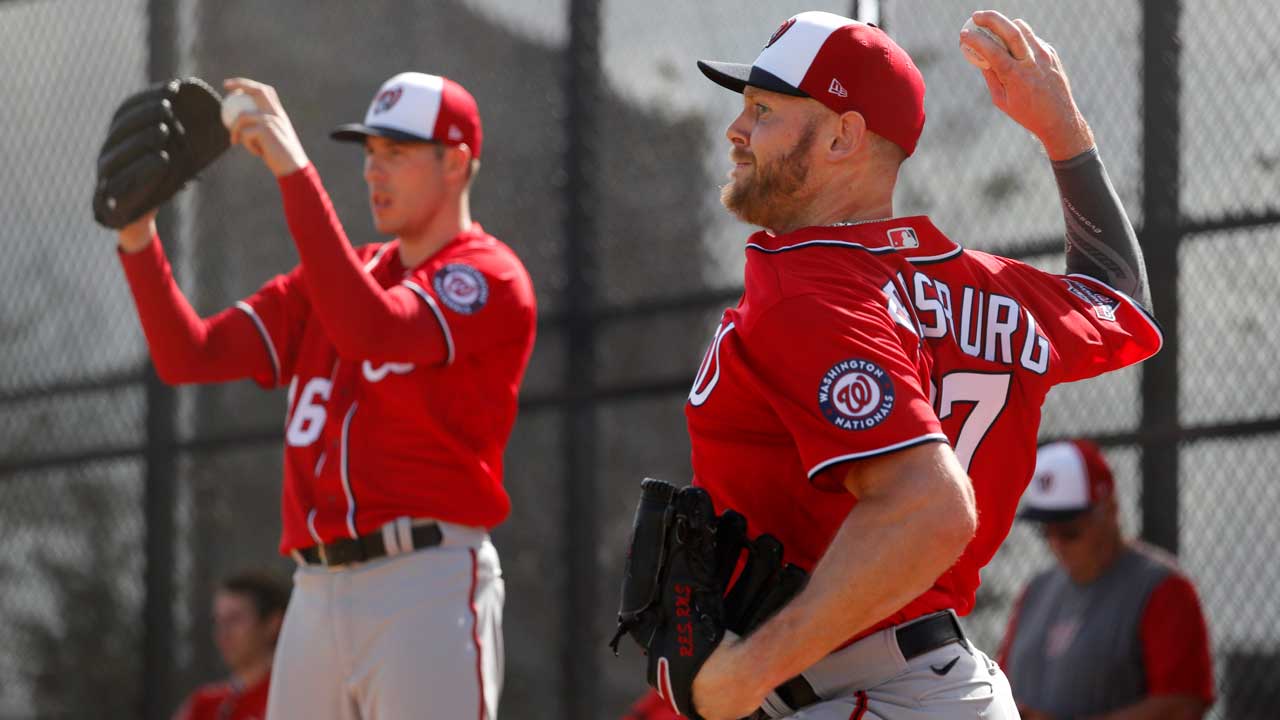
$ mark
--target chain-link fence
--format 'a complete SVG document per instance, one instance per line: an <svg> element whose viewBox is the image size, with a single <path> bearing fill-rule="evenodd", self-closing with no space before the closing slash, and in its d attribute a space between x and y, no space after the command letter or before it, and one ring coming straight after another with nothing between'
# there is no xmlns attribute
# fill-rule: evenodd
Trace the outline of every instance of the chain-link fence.
<svg viewBox="0 0 1280 720"><path fill-rule="evenodd" d="M276 85L355 242L376 239L365 208L359 151L327 141L330 126L359 118L374 87L409 67L456 77L477 96L486 122L485 161L473 194L474 215L522 256L534 279L541 315L538 340L506 462L513 517L494 532L507 579L505 716L520 718L614 718L642 689L641 660L632 652L615 661L605 649L638 480L645 474L680 481L690 476L682 405L698 359L720 312L740 291L744 228L719 208L715 186L725 167L725 129L737 102L696 73L694 58L750 59L777 22L800 10L879 11L890 33L916 58L928 85L926 132L898 187L899 213L925 213L960 242L1061 270L1061 215L1051 174L1038 144L990 105L984 85L955 48L958 29L973 6L954 0L800 3L447 0L437 2L282 0L266 3L189 0L0 0L1 137L0 223L0 547L0 717L167 717L186 690L223 672L208 636L209 594L220 576L251 565L289 571L277 555L282 393L264 393L248 382L171 391L151 380L139 330L109 235L92 224L87 207L94 159L111 107L151 77L246 75ZM1025 17L1059 49L1122 199L1139 228L1168 345L1145 366L1054 391L1046 405L1044 437L1086 435L1101 440L1120 480L1126 528L1177 550L1202 594L1214 643L1219 718L1272 718L1280 650L1280 570L1275 562L1280 491L1268 473L1280 463L1280 370L1269 361L1280 340L1268 317L1280 264L1280 65L1274 63L1280 19L1257 1L1032 3L998 2L999 9ZM199 312L219 310L296 262L270 176L251 157L233 151L176 205L163 230L181 284ZM1034 534L1018 526L988 570L969 628L979 645L995 648L1017 588L1050 558Z"/></svg>

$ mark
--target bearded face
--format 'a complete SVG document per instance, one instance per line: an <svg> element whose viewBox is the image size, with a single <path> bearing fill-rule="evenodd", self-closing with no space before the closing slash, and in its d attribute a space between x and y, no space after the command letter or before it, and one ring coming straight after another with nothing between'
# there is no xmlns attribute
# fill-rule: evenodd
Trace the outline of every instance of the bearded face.
<svg viewBox="0 0 1280 720"><path fill-rule="evenodd" d="M731 152L732 162L750 162L751 173L733 180L721 188L721 203L745 223L766 228L791 227L793 218L803 209L801 201L806 197L805 184L810 169L808 154L815 141L818 123L816 119L808 123L803 133L789 150L774 158L762 158L736 147Z"/></svg>

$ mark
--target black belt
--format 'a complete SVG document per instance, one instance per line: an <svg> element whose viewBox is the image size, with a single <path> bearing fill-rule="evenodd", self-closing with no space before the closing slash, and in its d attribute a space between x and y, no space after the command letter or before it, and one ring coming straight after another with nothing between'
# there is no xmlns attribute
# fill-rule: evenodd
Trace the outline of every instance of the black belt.
<svg viewBox="0 0 1280 720"><path fill-rule="evenodd" d="M904 659L908 661L923 654L953 642L963 642L965 637L954 615L950 612L945 612L899 628L895 631L898 645ZM794 711L816 703L822 700L803 676L799 675L775 689L776 695ZM758 711L752 718L768 718L762 711Z"/></svg>
<svg viewBox="0 0 1280 720"><path fill-rule="evenodd" d="M366 534L354 539L343 539L299 549L298 554L307 564L331 566L337 566L377 559L388 555L381 530ZM439 546L444 538L439 524L433 522L412 527L411 532L412 548L401 548L399 552L405 552Z"/></svg>

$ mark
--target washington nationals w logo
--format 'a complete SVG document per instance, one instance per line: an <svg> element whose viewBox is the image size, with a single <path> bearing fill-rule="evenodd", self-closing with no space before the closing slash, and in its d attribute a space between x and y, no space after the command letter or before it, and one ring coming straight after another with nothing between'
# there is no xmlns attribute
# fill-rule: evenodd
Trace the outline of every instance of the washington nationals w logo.
<svg viewBox="0 0 1280 720"><path fill-rule="evenodd" d="M725 337L735 327L732 321L726 323L722 321L722 325L718 326L711 343L706 352L689 394L689 402L696 407L705 403L720 378L720 363L719 358L720 346Z"/></svg>

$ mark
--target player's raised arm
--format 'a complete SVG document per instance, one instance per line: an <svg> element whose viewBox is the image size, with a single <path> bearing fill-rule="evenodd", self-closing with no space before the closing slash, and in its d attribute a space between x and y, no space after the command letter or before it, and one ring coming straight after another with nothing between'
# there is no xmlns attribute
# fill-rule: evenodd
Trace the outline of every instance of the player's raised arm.
<svg viewBox="0 0 1280 720"><path fill-rule="evenodd" d="M1056 49L1035 34L1026 21L1009 19L996 11L979 11L972 15L973 24L982 30L961 30L961 46L975 65L988 64L982 71L995 105L1041 140L1052 163L1064 211L1066 227L1067 273L1091 276L1130 296L1145 308L1150 309L1146 273L1142 252L1132 226L1101 161L1090 129L1073 98L1067 76Z"/></svg>
<svg viewBox="0 0 1280 720"><path fill-rule="evenodd" d="M219 95L198 78L172 79L131 94L115 109L98 156L93 198L94 221L116 232L121 261L134 298L156 371L168 383L206 382L252 377L267 385L278 381L277 364L266 350L249 314L232 309L207 319L200 318L177 286L157 235L155 217L157 210L228 147L229 137L219 118Z"/></svg>
<svg viewBox="0 0 1280 720"><path fill-rule="evenodd" d="M442 365L449 360L449 342L433 310L404 285L384 289L366 272L351 245L315 167L310 162L274 88L252 80L234 77L223 84L227 90L244 93L254 99L259 110L241 113L231 127L232 140L263 161L279 181L286 217L307 278L307 291L334 344L347 356Z"/></svg>
<svg viewBox="0 0 1280 720"><path fill-rule="evenodd" d="M208 318L200 318L174 280L170 265L159 240L155 222L155 211L150 211L117 232L120 258L157 373L164 382L174 384L213 382L251 378L268 387L279 382L278 361L264 335L251 316L247 306L230 308Z"/></svg>

